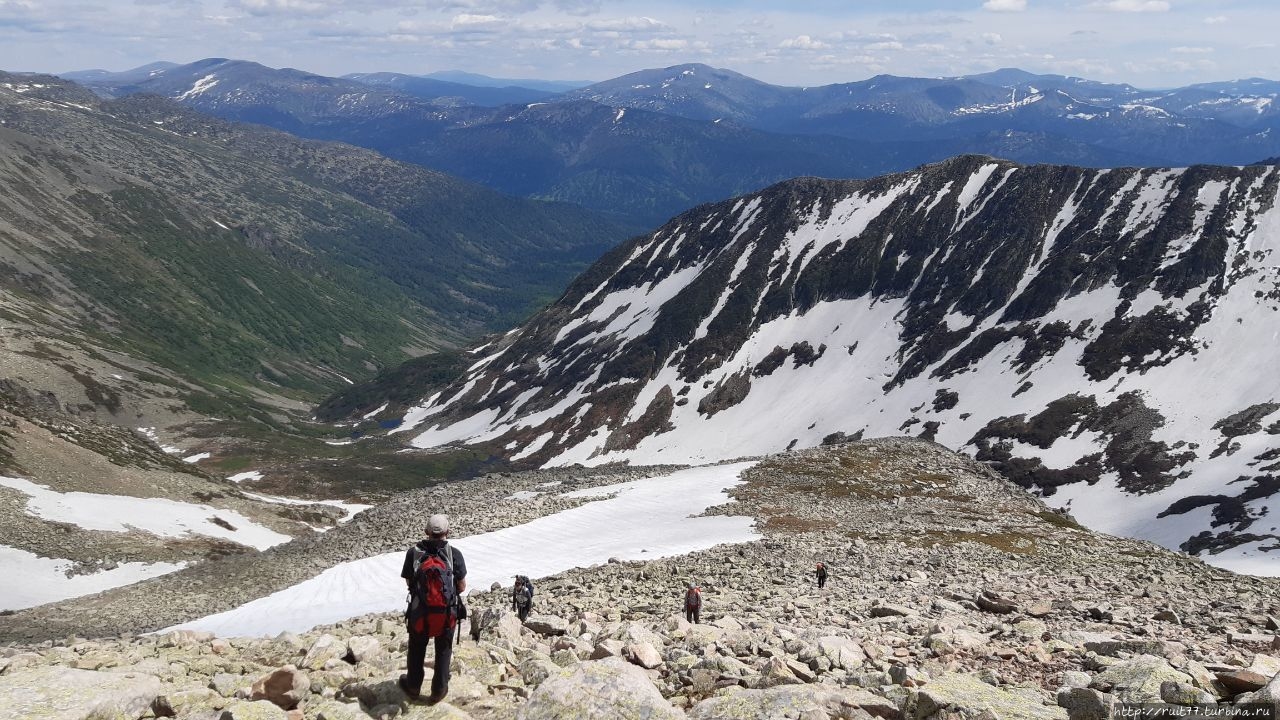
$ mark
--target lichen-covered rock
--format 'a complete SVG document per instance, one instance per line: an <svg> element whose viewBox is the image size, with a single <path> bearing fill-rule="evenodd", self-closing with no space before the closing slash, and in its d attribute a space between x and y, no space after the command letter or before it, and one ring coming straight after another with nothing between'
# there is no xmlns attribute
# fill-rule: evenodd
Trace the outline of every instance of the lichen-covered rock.
<svg viewBox="0 0 1280 720"><path fill-rule="evenodd" d="M1094 678L1092 687L1107 689L1121 702L1136 703L1161 702L1161 684L1168 681L1192 683L1191 677L1173 668L1164 658L1147 655L1141 655L1134 658L1116 663Z"/></svg>
<svg viewBox="0 0 1280 720"><path fill-rule="evenodd" d="M152 705L161 694L161 684L158 678L148 675L94 671L55 666L46 666L10 672L0 677L0 718L21 718L25 720L79 720L92 714L102 717L136 719L149 712Z"/></svg>
<svg viewBox="0 0 1280 720"><path fill-rule="evenodd" d="M1065 687L1058 692L1056 697L1058 705L1067 711L1069 720L1108 720L1112 718L1116 701L1115 696L1086 687Z"/></svg>
<svg viewBox="0 0 1280 720"><path fill-rule="evenodd" d="M664 699L643 670L618 658L610 658L605 660L584 662L565 675L548 679L532 693L527 704L521 708L517 716L518 720L680 720L686 716Z"/></svg>
<svg viewBox="0 0 1280 720"><path fill-rule="evenodd" d="M311 670L323 670L330 661L338 661L347 651L347 646L342 640L330 634L324 633L312 643L302 661L299 663L300 667Z"/></svg>
<svg viewBox="0 0 1280 720"><path fill-rule="evenodd" d="M249 701L237 700L227 705L223 710L220 716L220 720L289 720L288 713L273 702L266 700Z"/></svg>
<svg viewBox="0 0 1280 720"><path fill-rule="evenodd" d="M722 696L707 699L695 705L687 715L692 720L777 720L785 718L800 718L816 720L820 718L850 718L849 711L861 710L875 717L890 719L899 717L898 707L890 700L856 688L839 688L828 685L814 684L749 690L734 688Z"/></svg>
<svg viewBox="0 0 1280 720"><path fill-rule="evenodd" d="M986 683L973 674L948 674L934 679L909 697L905 711L906 716L912 720L930 720L953 714L974 715L988 710L1001 720L1066 720L1068 714L1063 708L1046 706L1041 700L1019 693L1002 690Z"/></svg>

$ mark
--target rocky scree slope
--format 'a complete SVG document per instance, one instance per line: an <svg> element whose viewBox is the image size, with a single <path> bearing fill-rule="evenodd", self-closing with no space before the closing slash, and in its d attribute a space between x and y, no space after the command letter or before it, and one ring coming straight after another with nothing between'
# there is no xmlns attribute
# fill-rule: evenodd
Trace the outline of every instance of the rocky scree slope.
<svg viewBox="0 0 1280 720"><path fill-rule="evenodd" d="M1273 167L1102 170L1017 164L970 155L871 181L794 180L739 199L698 208L610 253L576 281L559 301L493 346L460 380L407 415L419 448L459 442L494 442L531 466L613 462L702 462L815 445L836 439L908 432L972 454L1098 529L1145 538L1247 570L1276 572L1276 563L1257 559L1278 546L1280 376L1266 372L1280 324L1280 171Z"/></svg>
<svg viewBox="0 0 1280 720"><path fill-rule="evenodd" d="M1117 701L1225 704L1280 702L1277 580L1237 576L1145 542L1096 534L1081 528L975 462L920 439L888 439L838 445L768 457L748 471L723 513L754 515L765 539L657 561L610 563L539 580L535 612L523 626L508 609L509 587L471 595L466 635L455 653L450 696L436 707L409 701L394 683L404 664L405 637L397 614L372 616L271 639L224 639L187 631L155 636L12 643L0 650L0 709L36 696L65 704L64 718L88 712L93 690L112 691L119 717L240 718L564 718L568 717L801 719L1002 717L1077 720L1106 717ZM704 593L703 624L689 625L679 610L685 582L700 582ZM546 472L479 481L509 487L546 480ZM816 589L810 571L819 559L833 571L825 590ZM450 502L469 492L457 485Z"/></svg>

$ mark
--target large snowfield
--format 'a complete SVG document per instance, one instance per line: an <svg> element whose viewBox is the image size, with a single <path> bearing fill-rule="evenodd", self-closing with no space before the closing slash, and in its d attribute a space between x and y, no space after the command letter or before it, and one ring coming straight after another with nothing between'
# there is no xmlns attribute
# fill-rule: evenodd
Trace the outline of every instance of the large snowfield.
<svg viewBox="0 0 1280 720"><path fill-rule="evenodd" d="M634 560L675 556L725 543L758 540L751 517L700 516L706 509L730 501L725 491L741 482L738 476L753 463L737 463L686 469L663 476L564 494L569 497L601 498L518 526L450 541L465 555L468 590L487 590L493 582L510 585L518 573L536 579L568 570L607 562L611 558ZM301 632L318 625L335 623L365 614L403 610L406 599L406 584L399 576L406 553L395 552L340 564L309 580L223 613L185 623L176 628L212 631L220 636L273 636L284 631ZM672 608L677 610L683 597L680 585L672 584Z"/></svg>
<svg viewBox="0 0 1280 720"><path fill-rule="evenodd" d="M137 531L161 537L174 538L196 535L227 540L261 550L289 541L291 537L263 527L234 511L161 498L137 498L128 496L80 492L63 493L25 479L0 476L0 485L26 495L25 513L45 520L77 526L84 529L107 532ZM122 563L111 569L89 568L90 572L72 572L75 563L68 559L40 557L22 549L0 545L0 577L20 578L21 582L0 584L0 610L16 610L114 588L182 569L183 563ZM355 513L370 506L330 501L346 513L348 519ZM268 496L257 496L266 502L295 503L300 501ZM221 520L234 530L217 523L214 519Z"/></svg>

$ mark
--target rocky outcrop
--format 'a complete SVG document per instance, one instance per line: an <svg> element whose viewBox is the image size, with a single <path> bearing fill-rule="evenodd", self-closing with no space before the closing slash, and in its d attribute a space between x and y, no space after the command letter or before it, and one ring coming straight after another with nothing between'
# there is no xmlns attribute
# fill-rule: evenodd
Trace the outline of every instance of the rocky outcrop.
<svg viewBox="0 0 1280 720"><path fill-rule="evenodd" d="M200 631L97 639L73 638L0 647L0 709L7 710L31 688L90 687L104 679L138 684L138 717L163 714L196 720L249 717L357 720L395 715L406 718L727 718L733 720L864 718L935 720L954 716L1101 720L1117 702L1271 702L1280 686L1280 652L1271 649L1280 582L1235 576L1145 543L1091 533L1065 522L1020 489L936 445L904 439L842 444L768 459L747 473L732 502L711 512L754 515L765 539L646 562L611 562L538 580L539 613L524 625L508 610L509 587L476 592L468 599L476 629L464 625L448 697L434 707L406 698L395 683L405 664L406 636L398 614L374 615L274 638L219 638ZM674 612L688 577L698 577L705 597L700 625ZM826 587L819 591L809 572L820 557L831 571ZM1009 612L992 611L979 598L1014 600ZM520 479L501 478L504 489Z"/></svg>

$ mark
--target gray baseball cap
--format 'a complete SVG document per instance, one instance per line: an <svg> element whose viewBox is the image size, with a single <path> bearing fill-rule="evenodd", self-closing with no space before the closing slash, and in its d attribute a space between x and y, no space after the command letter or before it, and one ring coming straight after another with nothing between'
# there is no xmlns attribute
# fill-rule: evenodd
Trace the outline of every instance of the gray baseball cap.
<svg viewBox="0 0 1280 720"><path fill-rule="evenodd" d="M426 529L429 534L436 535L443 535L449 531L449 517L445 514L435 514L429 517Z"/></svg>

